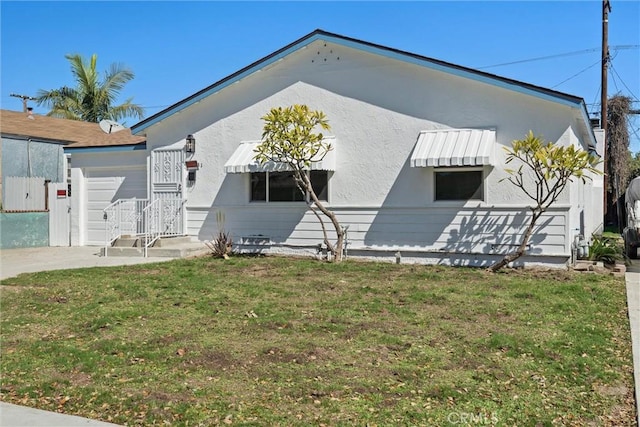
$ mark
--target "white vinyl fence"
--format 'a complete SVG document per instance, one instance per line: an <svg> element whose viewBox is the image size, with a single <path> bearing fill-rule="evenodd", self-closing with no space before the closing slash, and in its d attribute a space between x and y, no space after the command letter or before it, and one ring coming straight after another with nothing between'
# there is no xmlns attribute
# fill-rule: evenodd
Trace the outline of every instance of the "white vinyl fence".
<svg viewBox="0 0 640 427"><path fill-rule="evenodd" d="M2 208L6 211L44 211L46 208L45 195L45 179L42 177L6 177L3 183L3 201Z"/></svg>
<svg viewBox="0 0 640 427"><path fill-rule="evenodd" d="M70 200L67 193L67 183L49 183L49 201L48 205L49 211L49 246L70 246Z"/></svg>

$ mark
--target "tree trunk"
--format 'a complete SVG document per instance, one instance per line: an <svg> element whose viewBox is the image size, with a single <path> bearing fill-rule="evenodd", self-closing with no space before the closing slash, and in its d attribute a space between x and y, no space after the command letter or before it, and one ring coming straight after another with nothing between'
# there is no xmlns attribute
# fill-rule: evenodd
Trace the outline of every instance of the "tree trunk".
<svg viewBox="0 0 640 427"><path fill-rule="evenodd" d="M313 206L313 202L307 202L307 204L309 208L319 221L323 235L323 241L327 247L327 250L333 254L334 252L334 246L329 240L326 228L323 219L317 211L315 207Z"/></svg>
<svg viewBox="0 0 640 427"><path fill-rule="evenodd" d="M311 208L318 218L320 220L324 236L324 241L333 256L332 262L341 262L343 257L344 235L344 231L336 217L335 213L327 209L318 198L314 191L309 178L307 174L303 172L302 173L298 172L299 175L295 178L301 180L304 187L311 197L313 203L325 216L329 218L333 225L337 236L337 243L334 245L329 242L323 222L313 207Z"/></svg>
<svg viewBox="0 0 640 427"><path fill-rule="evenodd" d="M325 241L328 247L332 247L333 261L338 262L342 261L343 250L344 240L344 231L339 223L335 214L331 211L327 209L318 199L314 192L310 191L314 203L321 212L330 219L335 229L337 240L336 244L332 245L327 241Z"/></svg>
<svg viewBox="0 0 640 427"><path fill-rule="evenodd" d="M522 241L518 247L515 252L510 253L506 255L499 261L487 268L487 271L495 272L501 269L506 266L510 263L524 255L528 242L532 236L535 225L540 216L542 215L543 211L541 210L532 209L533 213L530 223L527 228L523 237Z"/></svg>

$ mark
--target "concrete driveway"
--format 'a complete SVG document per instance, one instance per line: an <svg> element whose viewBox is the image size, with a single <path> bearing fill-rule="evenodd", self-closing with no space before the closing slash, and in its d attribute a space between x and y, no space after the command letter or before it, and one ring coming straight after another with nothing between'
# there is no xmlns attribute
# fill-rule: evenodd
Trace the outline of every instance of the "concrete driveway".
<svg viewBox="0 0 640 427"><path fill-rule="evenodd" d="M166 261L173 259L165 257L104 257L99 255L101 247L46 247L30 248L8 249L0 250L0 279L14 277L22 273L101 266L115 266Z"/></svg>

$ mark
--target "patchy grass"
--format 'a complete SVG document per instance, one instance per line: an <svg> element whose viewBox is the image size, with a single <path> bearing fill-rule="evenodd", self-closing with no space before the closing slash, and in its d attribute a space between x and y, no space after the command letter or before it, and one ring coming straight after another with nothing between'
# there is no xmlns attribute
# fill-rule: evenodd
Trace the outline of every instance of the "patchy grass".
<svg viewBox="0 0 640 427"><path fill-rule="evenodd" d="M302 259L237 257L224 261L205 257L157 264L27 274L2 282L1 367L3 401L131 425L218 425L475 425L635 425L631 349L623 279L608 276L552 271L510 271L494 274L475 269L369 263L349 261L337 265Z"/></svg>

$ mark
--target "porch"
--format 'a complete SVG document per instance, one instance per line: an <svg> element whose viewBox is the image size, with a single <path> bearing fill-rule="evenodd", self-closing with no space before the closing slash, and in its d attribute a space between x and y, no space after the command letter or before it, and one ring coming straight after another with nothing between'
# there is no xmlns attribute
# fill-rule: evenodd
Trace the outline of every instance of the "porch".
<svg viewBox="0 0 640 427"><path fill-rule="evenodd" d="M201 249L206 249L202 243L193 241L185 234L184 205L187 200L180 198L170 198L142 199L133 198L129 199L120 199L107 206L103 211L105 235L105 242L100 254L104 256L152 256L181 257L192 252L197 253Z"/></svg>

